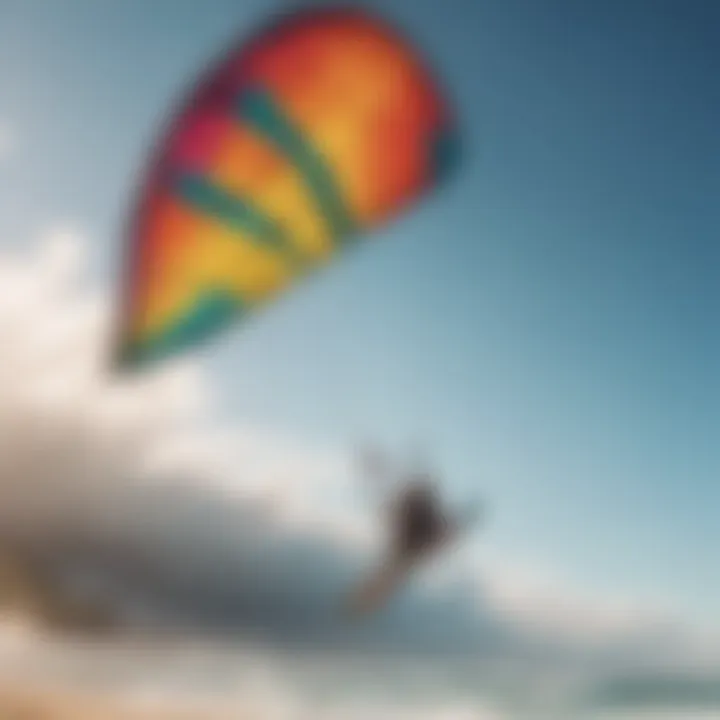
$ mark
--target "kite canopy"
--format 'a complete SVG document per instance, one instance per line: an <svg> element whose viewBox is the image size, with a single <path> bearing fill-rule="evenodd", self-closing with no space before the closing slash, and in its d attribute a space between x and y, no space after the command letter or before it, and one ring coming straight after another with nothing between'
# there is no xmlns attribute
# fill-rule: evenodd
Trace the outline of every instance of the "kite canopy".
<svg viewBox="0 0 720 720"><path fill-rule="evenodd" d="M419 199L445 177L456 161L456 132L451 112L440 90L415 50L390 26L361 10L315 9L289 14L230 53L198 83L160 144L144 186L129 234L130 256L117 359L120 367L131 368L184 351L210 338L278 296L307 273L328 262L354 241Z"/></svg>

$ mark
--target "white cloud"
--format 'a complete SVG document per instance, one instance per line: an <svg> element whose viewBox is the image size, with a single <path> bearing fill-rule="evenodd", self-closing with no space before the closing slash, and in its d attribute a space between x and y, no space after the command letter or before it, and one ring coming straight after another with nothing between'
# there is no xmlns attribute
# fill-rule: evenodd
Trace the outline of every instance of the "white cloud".
<svg viewBox="0 0 720 720"><path fill-rule="evenodd" d="M624 600L595 596L589 592L581 592L548 568L536 564L533 567L485 558L482 564L482 593L499 611L528 632L544 638L552 637L574 640L583 644L601 644L616 643L631 636L635 638L647 632L653 633L667 624L672 616L651 607Z"/></svg>

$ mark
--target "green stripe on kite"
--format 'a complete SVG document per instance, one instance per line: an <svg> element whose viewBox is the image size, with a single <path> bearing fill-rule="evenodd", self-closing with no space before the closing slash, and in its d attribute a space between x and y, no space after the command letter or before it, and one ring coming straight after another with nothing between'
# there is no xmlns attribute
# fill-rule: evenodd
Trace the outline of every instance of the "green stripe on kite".
<svg viewBox="0 0 720 720"><path fill-rule="evenodd" d="M213 291L204 295L187 315L182 317L178 322L170 326L167 331L145 343L137 343L125 348L119 360L121 367L159 360L174 353L177 348L189 345L200 345L212 336L215 332L231 322L246 309L241 300L221 291Z"/></svg>
<svg viewBox="0 0 720 720"><path fill-rule="evenodd" d="M332 172L321 155L312 146L302 132L291 123L269 94L261 90L244 91L238 102L238 114L241 120L246 122L272 142L292 163L300 173L313 196L319 210L325 219L334 238L341 239L354 232L356 228L352 216L346 207Z"/></svg>
<svg viewBox="0 0 720 720"><path fill-rule="evenodd" d="M175 191L187 204L234 229L245 231L254 239L263 245L281 253L289 261L295 265L302 265L303 261L299 252L280 226L246 201L231 194L202 176L188 173L179 175L174 182Z"/></svg>

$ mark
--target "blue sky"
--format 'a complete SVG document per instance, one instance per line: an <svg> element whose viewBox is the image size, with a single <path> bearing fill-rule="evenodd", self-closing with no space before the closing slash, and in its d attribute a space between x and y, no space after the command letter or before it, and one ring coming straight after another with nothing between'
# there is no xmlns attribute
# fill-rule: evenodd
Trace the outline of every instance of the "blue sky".
<svg viewBox="0 0 720 720"><path fill-rule="evenodd" d="M402 444L420 435L431 440L455 498L487 493L495 513L480 551L555 568L581 587L675 604L692 618L720 624L717 509L720 499L718 272L718 188L717 3L688 0L447 0L386 0L380 4L427 48L455 95L467 137L467 163L452 186L314 282L296 291L252 325L215 345L204 359L222 393L222 411L336 443L352 443L359 433ZM0 119L16 134L16 150L0 166L0 243L21 247L43 226L64 221L80 224L97 243L91 250L97 277L116 284L124 214L146 150L179 92L237 31L249 31L267 16L271 2L218 0L103 3L90 0L0 0Z"/></svg>

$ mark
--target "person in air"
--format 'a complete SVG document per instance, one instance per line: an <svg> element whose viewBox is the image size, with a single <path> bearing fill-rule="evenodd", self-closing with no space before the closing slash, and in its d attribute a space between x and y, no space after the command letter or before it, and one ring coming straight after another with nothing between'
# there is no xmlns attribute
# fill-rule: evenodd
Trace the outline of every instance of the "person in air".
<svg viewBox="0 0 720 720"><path fill-rule="evenodd" d="M408 477L391 507L391 521L394 531L394 554L399 557L420 555L437 545L445 535L448 525L442 509L437 487L430 475L425 473L418 473Z"/></svg>
<svg viewBox="0 0 720 720"><path fill-rule="evenodd" d="M380 464L378 455L363 457L363 473L376 483L381 482L386 507L385 518L389 524L390 536L390 547L385 565L366 582L352 594L348 606L352 614L364 614L376 609L386 601L419 563L465 533L476 521L479 508L472 508L470 514L454 513L450 516L443 507L435 478L427 472L414 472L401 475L392 481L386 467Z"/></svg>

